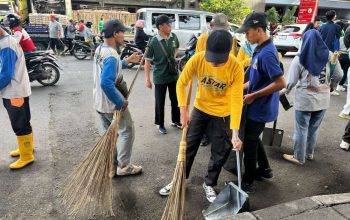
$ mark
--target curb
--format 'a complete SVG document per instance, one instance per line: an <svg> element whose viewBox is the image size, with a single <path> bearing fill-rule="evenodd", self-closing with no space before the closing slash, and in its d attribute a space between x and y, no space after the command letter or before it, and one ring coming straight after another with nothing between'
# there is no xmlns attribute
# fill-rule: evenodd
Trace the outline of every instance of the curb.
<svg viewBox="0 0 350 220"><path fill-rule="evenodd" d="M340 194L324 195L309 197L277 205L267 208L251 212L246 212L224 219L227 220L233 219L244 220L271 220L286 219L290 220L295 219L309 219L307 220L316 219L350 219L350 193L343 193L345 194Z"/></svg>

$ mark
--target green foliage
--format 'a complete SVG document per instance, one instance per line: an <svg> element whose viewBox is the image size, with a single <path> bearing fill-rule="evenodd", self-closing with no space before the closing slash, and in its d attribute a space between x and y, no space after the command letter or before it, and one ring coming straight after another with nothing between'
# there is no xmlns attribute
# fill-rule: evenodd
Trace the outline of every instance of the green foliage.
<svg viewBox="0 0 350 220"><path fill-rule="evenodd" d="M267 19L269 23L274 23L272 22L278 23L280 19L280 16L277 11L275 7L274 7L270 8L270 9L266 11Z"/></svg>
<svg viewBox="0 0 350 220"><path fill-rule="evenodd" d="M296 17L294 15L297 9L297 6L293 6L292 9L288 9L282 19L282 24L285 25L292 24L296 22Z"/></svg>
<svg viewBox="0 0 350 220"><path fill-rule="evenodd" d="M221 13L225 14L228 18L229 21L233 23L240 24L242 23L245 16L252 12L252 10L247 4L247 0L203 0L200 4L201 9L202 9L209 12L216 13Z"/></svg>

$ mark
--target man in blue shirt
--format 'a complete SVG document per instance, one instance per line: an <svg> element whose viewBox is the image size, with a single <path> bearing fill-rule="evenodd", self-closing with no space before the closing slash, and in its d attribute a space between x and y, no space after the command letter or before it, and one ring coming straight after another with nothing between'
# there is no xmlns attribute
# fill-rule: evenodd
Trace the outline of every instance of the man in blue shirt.
<svg viewBox="0 0 350 220"><path fill-rule="evenodd" d="M258 44L253 55L250 70L250 77L248 82L244 84L244 89L248 89L247 93L244 97L244 103L246 106L246 115L243 134L244 134L243 143L245 172L242 183L242 188L248 193L252 193L254 179L258 177L271 178L272 172L262 142L259 137L263 131L266 123L274 121L278 117L279 95L279 91L285 87L286 83L279 62L277 50L272 41L266 33L267 23L265 13L251 13L246 18L241 28L236 31L239 33L245 33L248 41L252 44ZM259 167L255 168L258 162Z"/></svg>
<svg viewBox="0 0 350 220"><path fill-rule="evenodd" d="M126 67L129 62L137 63L140 62L141 56L136 53L121 61L116 49L116 48L124 43L124 33L126 29L124 25L118 20L111 20L104 24L103 33L105 38L104 43L97 48L94 58L94 65L93 69L94 73L94 85L93 92L94 106L100 117L102 124L103 130L106 131L110 125L113 119L113 113L117 110L123 110L122 120L119 123L119 128L118 132L119 138L116 148L116 152L114 163L116 170L115 174L119 176L132 175L138 174L142 172L142 167L130 163L132 148L134 140L135 132L133 121L130 113L127 107L128 105L127 97L128 89L124 80L121 70Z"/></svg>
<svg viewBox="0 0 350 220"><path fill-rule="evenodd" d="M326 14L327 23L323 24L320 29L320 32L322 36L323 41L325 42L329 50L333 52L336 50L336 45L338 44L339 46L339 41L341 33L341 27L338 25L334 23L334 21L336 18L336 12L333 10L329 10L331 11L327 11Z"/></svg>

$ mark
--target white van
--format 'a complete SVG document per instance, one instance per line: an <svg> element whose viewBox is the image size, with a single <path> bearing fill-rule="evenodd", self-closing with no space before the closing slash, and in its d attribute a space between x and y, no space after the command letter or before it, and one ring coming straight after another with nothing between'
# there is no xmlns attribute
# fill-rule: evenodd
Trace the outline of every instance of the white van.
<svg viewBox="0 0 350 220"><path fill-rule="evenodd" d="M142 8L137 11L137 20L145 20L145 26L144 30L146 34L151 36L155 35L158 31L155 25L155 20L157 16L164 14L171 18L176 20L172 25L172 32L176 34L179 40L180 44L180 50L183 51L185 50L185 46L193 34L200 34L208 31L209 24L214 14L212 13L202 11L190 10L173 9L155 8Z"/></svg>

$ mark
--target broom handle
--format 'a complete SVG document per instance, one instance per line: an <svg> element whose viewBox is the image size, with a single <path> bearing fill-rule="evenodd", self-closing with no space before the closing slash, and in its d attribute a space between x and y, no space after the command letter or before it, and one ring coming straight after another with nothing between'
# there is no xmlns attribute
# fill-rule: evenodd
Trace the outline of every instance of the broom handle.
<svg viewBox="0 0 350 220"><path fill-rule="evenodd" d="M137 78L140 72L140 70L142 66L145 59L145 55L147 54L149 46L149 44L148 44L145 50L145 52L141 60L141 61L140 65L139 65L136 73L130 86L128 91L126 99L128 99L133 88Z"/></svg>
<svg viewBox="0 0 350 220"><path fill-rule="evenodd" d="M146 56L151 42L153 38L150 38L148 42L144 53L139 66L138 67L137 71L130 86L127 94L126 99L128 99L133 88L137 78L140 72L142 66L145 60L145 54Z"/></svg>

